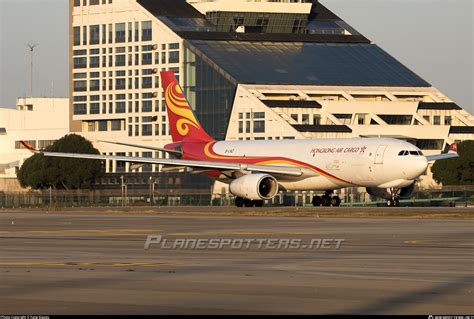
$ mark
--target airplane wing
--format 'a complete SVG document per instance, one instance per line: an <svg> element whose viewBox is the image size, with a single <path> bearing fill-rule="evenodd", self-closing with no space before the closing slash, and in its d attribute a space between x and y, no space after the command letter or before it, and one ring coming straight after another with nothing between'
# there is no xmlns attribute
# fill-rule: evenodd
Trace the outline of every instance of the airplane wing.
<svg viewBox="0 0 474 319"><path fill-rule="evenodd" d="M165 149L166 148L161 148L150 146L136 144L132 144L120 142L116 142L100 140L98 141L100 142L118 145L127 146L145 149L159 151L180 155L182 155L182 153L181 151Z"/></svg>
<svg viewBox="0 0 474 319"><path fill-rule="evenodd" d="M450 147L448 153L440 154L436 155L426 156L427 160L429 161L433 161L442 160L446 159L459 157L458 153L457 152L457 145L458 144L454 143L450 145Z"/></svg>
<svg viewBox="0 0 474 319"><path fill-rule="evenodd" d="M35 153L41 153L47 156L55 157L76 158L102 160L114 160L134 163L151 164L159 164L171 166L178 166L179 168L188 167L209 170L215 169L225 171L245 171L294 176L301 176L304 174L314 175L314 172L305 168L286 166L266 165L239 163L235 163L207 161L202 161L175 159L153 158L139 157L121 156L109 155L87 154L66 153L58 152L44 152L32 147L32 146L22 140L21 142L26 148Z"/></svg>

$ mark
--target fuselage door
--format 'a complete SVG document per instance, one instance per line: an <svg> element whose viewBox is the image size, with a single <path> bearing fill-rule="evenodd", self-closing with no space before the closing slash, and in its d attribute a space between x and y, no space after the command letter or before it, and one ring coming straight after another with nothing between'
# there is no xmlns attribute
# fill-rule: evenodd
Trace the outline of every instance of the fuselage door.
<svg viewBox="0 0 474 319"><path fill-rule="evenodd" d="M374 164L383 164L383 159L385 151L386 151L387 145L379 145L376 152L374 160Z"/></svg>

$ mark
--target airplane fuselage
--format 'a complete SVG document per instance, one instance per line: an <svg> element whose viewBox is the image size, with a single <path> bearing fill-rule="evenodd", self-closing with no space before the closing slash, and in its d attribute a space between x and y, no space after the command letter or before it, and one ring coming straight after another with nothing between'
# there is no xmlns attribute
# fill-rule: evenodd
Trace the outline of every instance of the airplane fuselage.
<svg viewBox="0 0 474 319"><path fill-rule="evenodd" d="M273 165L300 167L306 173L302 176L276 176L281 187L287 190L329 190L355 186L390 188L399 188L409 186L421 175L426 171L427 160L415 146L407 142L395 139L379 138L352 138L348 139L312 139L290 140L240 141L227 141L200 143L179 143L183 153L183 159ZM232 181L236 176L214 171L207 174L221 181L228 183ZM398 155L403 151L408 151L409 155Z"/></svg>

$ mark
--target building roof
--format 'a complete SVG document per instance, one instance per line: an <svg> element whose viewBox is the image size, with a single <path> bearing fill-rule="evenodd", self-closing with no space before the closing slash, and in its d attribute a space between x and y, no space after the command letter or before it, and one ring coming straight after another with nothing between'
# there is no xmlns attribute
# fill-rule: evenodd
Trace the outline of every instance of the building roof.
<svg viewBox="0 0 474 319"><path fill-rule="evenodd" d="M358 86L430 87L430 85L376 45L363 43L350 44L344 43L271 42L221 41L188 40L185 44L199 55L203 55L217 65L238 83L247 84L305 85Z"/></svg>
<svg viewBox="0 0 474 319"><path fill-rule="evenodd" d="M198 18L204 18L204 15L202 14L196 9L191 5L190 5L184 0L138 0L136 1L148 11L157 17L160 16L175 17Z"/></svg>

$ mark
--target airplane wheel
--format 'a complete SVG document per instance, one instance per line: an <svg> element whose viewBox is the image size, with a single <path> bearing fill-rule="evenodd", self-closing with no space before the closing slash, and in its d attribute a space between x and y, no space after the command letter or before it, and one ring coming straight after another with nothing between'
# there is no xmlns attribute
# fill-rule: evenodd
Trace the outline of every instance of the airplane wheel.
<svg viewBox="0 0 474 319"><path fill-rule="evenodd" d="M263 207L264 203L264 201L262 200L254 200L253 203L255 207Z"/></svg>
<svg viewBox="0 0 474 319"><path fill-rule="evenodd" d="M320 196L313 196L312 203L314 207L317 207L322 205L322 200Z"/></svg>
<svg viewBox="0 0 474 319"><path fill-rule="evenodd" d="M391 200L387 200L387 206L390 207L399 207L400 205L399 199L389 199Z"/></svg>
<svg viewBox="0 0 474 319"><path fill-rule="evenodd" d="M244 203L244 199L240 197L236 197L235 200L235 205L238 207L243 207Z"/></svg>
<svg viewBox="0 0 474 319"><path fill-rule="evenodd" d="M322 205L323 207L327 207L331 206L331 198L332 197L324 195L326 196L322 196Z"/></svg>
<svg viewBox="0 0 474 319"><path fill-rule="evenodd" d="M335 207L339 207L341 203L341 199L337 196L335 196L331 198L331 205Z"/></svg>
<svg viewBox="0 0 474 319"><path fill-rule="evenodd" d="M254 205L253 201L252 200L244 199L244 206L247 207L253 207Z"/></svg>

